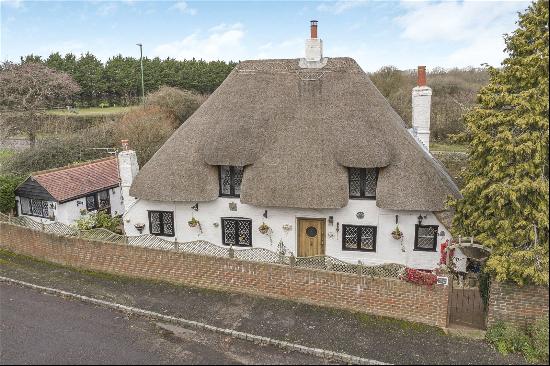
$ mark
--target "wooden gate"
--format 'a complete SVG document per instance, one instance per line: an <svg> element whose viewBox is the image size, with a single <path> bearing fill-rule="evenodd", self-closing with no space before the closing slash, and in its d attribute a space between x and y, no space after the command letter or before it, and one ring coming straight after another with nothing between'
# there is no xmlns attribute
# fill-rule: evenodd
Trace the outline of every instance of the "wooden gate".
<svg viewBox="0 0 550 366"><path fill-rule="evenodd" d="M486 314L482 298L478 287L468 288L453 288L451 291L451 295L449 304L450 308L449 317L449 323L452 325L458 325L481 329L485 329L485 318Z"/></svg>

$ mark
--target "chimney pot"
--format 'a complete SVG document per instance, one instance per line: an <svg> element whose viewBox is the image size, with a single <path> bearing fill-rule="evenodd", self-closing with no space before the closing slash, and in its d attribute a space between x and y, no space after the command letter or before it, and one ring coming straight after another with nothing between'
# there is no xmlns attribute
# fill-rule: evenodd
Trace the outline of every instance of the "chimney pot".
<svg viewBox="0 0 550 366"><path fill-rule="evenodd" d="M318 21L316 20L311 20L310 23L311 24L310 31L310 38L312 39L316 39L318 36L317 31L317 27Z"/></svg>
<svg viewBox="0 0 550 366"><path fill-rule="evenodd" d="M426 81L426 66L418 66L417 81L417 85L420 86L426 86L427 82Z"/></svg>
<svg viewBox="0 0 550 366"><path fill-rule="evenodd" d="M122 147L124 151L127 151L129 148L129 140L125 139L121 140Z"/></svg>

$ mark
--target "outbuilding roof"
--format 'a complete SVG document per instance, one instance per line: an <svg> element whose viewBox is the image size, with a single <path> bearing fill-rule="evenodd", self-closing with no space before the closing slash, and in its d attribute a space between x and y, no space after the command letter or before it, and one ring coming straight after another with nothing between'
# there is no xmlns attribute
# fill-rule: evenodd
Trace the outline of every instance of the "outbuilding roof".
<svg viewBox="0 0 550 366"><path fill-rule="evenodd" d="M91 193L115 187L120 184L118 165L116 157L111 157L103 159L96 160L75 165L32 173L27 180L17 187L16 195L33 198L52 199L61 203L85 196Z"/></svg>
<svg viewBox="0 0 550 366"><path fill-rule="evenodd" d="M301 68L298 59L244 61L238 64L228 77L208 99L168 140L140 171L133 182L130 194L139 198L162 201L181 201L194 202L215 200L219 195L217 165L245 166L240 196L241 202L258 206L270 206L308 208L337 208L346 206L349 200L347 167L367 168L380 167L376 203L383 209L444 211L447 197L460 195L452 179L430 154L425 151L407 130L405 124L355 61L350 58L330 58L323 68Z"/></svg>

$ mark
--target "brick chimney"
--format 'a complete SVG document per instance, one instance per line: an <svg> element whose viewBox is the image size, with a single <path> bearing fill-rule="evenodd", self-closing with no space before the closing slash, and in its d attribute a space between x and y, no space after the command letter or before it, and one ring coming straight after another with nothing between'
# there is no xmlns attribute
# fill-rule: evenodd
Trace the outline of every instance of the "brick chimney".
<svg viewBox="0 0 550 366"><path fill-rule="evenodd" d="M310 38L306 39L305 50L305 60L308 62L317 62L321 61L322 57L322 40L318 38L318 22L315 20L311 20L310 25Z"/></svg>
<svg viewBox="0 0 550 366"><path fill-rule="evenodd" d="M431 104L432 89L426 85L426 66L418 66L417 86L412 91L412 124L414 132L418 138L426 148L428 151L430 146L430 126Z"/></svg>
<svg viewBox="0 0 550 366"><path fill-rule="evenodd" d="M121 182L121 191L125 213L129 207L136 199L128 194L132 183L139 170L136 152L130 149L128 140L121 140L122 151L118 153L118 160L119 174Z"/></svg>
<svg viewBox="0 0 550 366"><path fill-rule="evenodd" d="M310 23L310 38L312 39L316 39L317 37L317 31L318 21L314 20L313 19Z"/></svg>

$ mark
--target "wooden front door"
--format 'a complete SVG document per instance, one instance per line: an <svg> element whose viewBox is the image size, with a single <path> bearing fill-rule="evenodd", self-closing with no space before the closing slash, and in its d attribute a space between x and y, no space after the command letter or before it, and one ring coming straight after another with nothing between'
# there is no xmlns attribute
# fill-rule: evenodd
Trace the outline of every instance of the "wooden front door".
<svg viewBox="0 0 550 366"><path fill-rule="evenodd" d="M298 219L298 256L301 257L325 255L325 219Z"/></svg>

